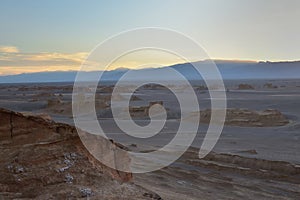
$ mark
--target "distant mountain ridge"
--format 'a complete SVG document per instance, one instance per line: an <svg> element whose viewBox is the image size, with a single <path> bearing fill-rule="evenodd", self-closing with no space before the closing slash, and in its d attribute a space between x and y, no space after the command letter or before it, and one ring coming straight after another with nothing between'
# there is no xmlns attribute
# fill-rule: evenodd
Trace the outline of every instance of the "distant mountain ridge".
<svg viewBox="0 0 300 200"><path fill-rule="evenodd" d="M295 79L300 78L300 61L276 62L263 62L241 61L236 61L216 60L215 62L224 80L225 79ZM56 71L54 72L45 72L29 73L14 75L0 76L0 83L18 83L41 82L74 82L77 72L78 71ZM167 72L168 67L176 70L186 77L189 80L199 80L201 78L190 62L179 64L158 68L150 68L133 70L135 79L149 79L153 78L149 74L157 78L169 79ZM105 81L116 81L126 73L129 69L123 68L117 68L119 69L104 72L102 78ZM98 79L97 71L90 72L82 72L86 80L93 81ZM207 64L207 61L194 62L199 66Z"/></svg>

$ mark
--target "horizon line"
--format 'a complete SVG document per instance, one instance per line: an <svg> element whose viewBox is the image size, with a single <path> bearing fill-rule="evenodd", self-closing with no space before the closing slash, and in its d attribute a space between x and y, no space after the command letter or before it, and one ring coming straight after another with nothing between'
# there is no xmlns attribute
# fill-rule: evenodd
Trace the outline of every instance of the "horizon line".
<svg viewBox="0 0 300 200"><path fill-rule="evenodd" d="M239 63L243 64L243 63L247 64L264 63L293 63L300 62L300 59L296 60L272 60L274 61L266 60L261 60L241 59L228 59L218 58L216 59L208 59L191 62L186 62L171 64L165 66L159 67L147 68L150 69L157 69L166 67L170 67L183 64L201 62L212 61L216 63L217 64L229 62L227 63ZM12 74L5 74L1 75L0 73L0 77L11 76L21 75L26 74L47 73L62 72L77 72L81 70L43 70L45 71L27 72ZM146 68L137 68L137 69L121 66L120 67L110 70L107 71L114 71L123 69L126 70L133 70L148 69ZM102 71L104 70L93 70L89 71L83 71L85 72L89 72Z"/></svg>

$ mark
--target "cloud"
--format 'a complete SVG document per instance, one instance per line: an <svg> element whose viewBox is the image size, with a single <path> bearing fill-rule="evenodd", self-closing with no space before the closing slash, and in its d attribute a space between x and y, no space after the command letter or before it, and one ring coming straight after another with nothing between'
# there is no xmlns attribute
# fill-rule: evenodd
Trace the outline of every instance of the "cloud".
<svg viewBox="0 0 300 200"><path fill-rule="evenodd" d="M0 66L6 66L10 65L21 66L43 65L60 65L64 64L71 65L71 64L76 65L81 64L88 54L88 53L84 52L72 53L46 53L48 52L42 53L1 53L0 51Z"/></svg>
<svg viewBox="0 0 300 200"><path fill-rule="evenodd" d="M79 52L75 53L46 53L30 54L24 55L24 57L23 59L27 61L49 61L54 61L58 62L67 61L76 63L80 63L85 59L88 54L87 52Z"/></svg>
<svg viewBox="0 0 300 200"><path fill-rule="evenodd" d="M5 66L0 67L0 76L12 75L16 74L27 73L41 72L48 71L72 71L77 70L80 68L76 66L68 66L64 65L58 66L60 65L56 65L54 66L9 66L5 67Z"/></svg>
<svg viewBox="0 0 300 200"><path fill-rule="evenodd" d="M16 74L43 71L54 71L79 70L82 63L89 53L86 52L64 53L51 52L31 53L27 53L19 52L17 47L7 46L0 46L0 75Z"/></svg>
<svg viewBox="0 0 300 200"><path fill-rule="evenodd" d="M13 46L0 46L0 53L19 53L19 49L17 47Z"/></svg>
<svg viewBox="0 0 300 200"><path fill-rule="evenodd" d="M95 54L91 60L85 61L89 53L87 52L62 53L60 52L46 52L30 53L20 52L16 50L19 49L15 47L15 52L12 47L11 49L7 48L0 51L0 75L4 75L26 73L46 71L59 71L80 70L80 66L84 63L84 71L103 70L105 66L105 62L101 60L97 60L98 58ZM120 57L110 64L108 70L116 69L117 68L122 67L134 69L141 68L150 67L149 64L157 66L164 66L186 62L183 59L173 54L163 51L156 52L155 50L145 50L143 51L136 51L125 55Z"/></svg>

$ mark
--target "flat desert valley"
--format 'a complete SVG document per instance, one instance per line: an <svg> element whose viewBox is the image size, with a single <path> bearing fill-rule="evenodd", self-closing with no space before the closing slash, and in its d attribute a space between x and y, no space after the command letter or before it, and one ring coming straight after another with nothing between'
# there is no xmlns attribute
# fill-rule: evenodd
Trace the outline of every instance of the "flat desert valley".
<svg viewBox="0 0 300 200"><path fill-rule="evenodd" d="M197 135L191 147L175 162L169 166L153 172L138 174L134 174L130 177L119 175L124 182L121 186L114 182L108 183L110 187L120 188L108 194L102 194L102 197L109 197L113 199L119 199L115 195L122 194L122 189L128 191L130 187L131 193L125 192L124 199L200 199L300 199L300 80L290 80L225 80L227 103L227 116L222 134L212 152L202 159L198 159L198 152L209 124L210 116L210 98L208 90L203 83L193 83L194 90L199 100L201 121ZM159 134L147 139L139 139L128 136L116 126L109 107L111 94L113 86L108 83L97 88L95 106L99 122L109 137L129 151L140 152L147 152L156 150L167 144L175 135L180 122L180 107L173 94L166 88L153 84L140 87L131 98L130 107L130 114L137 124L147 124L149 120L147 112L150 102L162 104L167 109L168 119L164 127ZM54 123L66 124L70 127L74 126L72 111L72 83L28 83L24 84L0 84L0 106L6 112L13 111L19 116L39 118ZM2 152L1 159L1 175L9 177L0 183L0 197L22 198L39 197L30 195L39 193L24 182L34 164L26 164L19 162L21 169L16 171L9 171L14 165L8 165L18 155L6 153L13 150L13 144L7 139L6 143L1 143ZM97 199L97 188L79 189L79 193L74 193L68 196L75 184L79 187L89 180L75 181L81 180L75 168L89 168L79 160L61 172L54 172L51 176L56 173L63 173L65 181L49 184L52 188L56 184L65 189L59 197L64 198L68 197L72 198L85 197ZM63 155L68 161L76 158L75 154ZM86 172L91 180L98 177L91 172ZM30 147L24 142L23 147L30 152ZM28 188L19 192L20 187ZM119 96L127 95L126 91ZM39 198L50 198L44 195ZM15 153L21 151L14 149ZM3 160L4 155L9 155ZM18 188L12 187L19 184ZM188 120L194 120L192 116ZM108 172L114 176L114 172ZM100 185L104 183L93 183ZM185 89L181 88L184 94Z"/></svg>

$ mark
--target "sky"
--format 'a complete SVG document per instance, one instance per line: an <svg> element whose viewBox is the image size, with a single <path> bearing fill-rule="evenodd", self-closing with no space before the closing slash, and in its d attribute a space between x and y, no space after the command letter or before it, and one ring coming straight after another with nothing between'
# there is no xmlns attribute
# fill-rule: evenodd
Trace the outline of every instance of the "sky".
<svg viewBox="0 0 300 200"><path fill-rule="evenodd" d="M178 31L192 38L205 49L208 55L214 59L238 60L275 61L300 60L300 1L296 0L197 0L129 0L125 1L119 0L104 1L98 0L50 0L46 1L26 0L22 1L16 0L2 0L0 6L0 75L14 74L43 71L72 70L78 70L82 62L93 48L106 39L120 32L141 27L160 27ZM160 62L165 65L173 63L175 61L166 59ZM125 61L120 67L133 67Z"/></svg>

